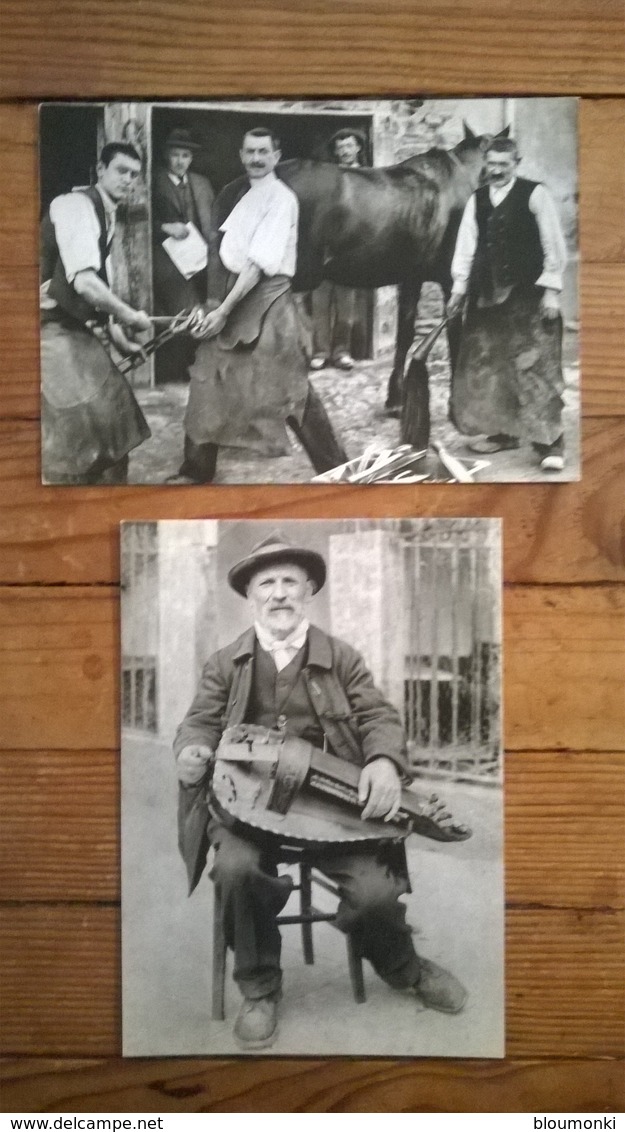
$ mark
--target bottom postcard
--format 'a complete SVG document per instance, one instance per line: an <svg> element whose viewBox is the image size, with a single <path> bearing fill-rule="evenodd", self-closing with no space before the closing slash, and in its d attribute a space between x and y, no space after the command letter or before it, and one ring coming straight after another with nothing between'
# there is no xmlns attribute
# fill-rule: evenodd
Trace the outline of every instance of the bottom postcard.
<svg viewBox="0 0 625 1132"><path fill-rule="evenodd" d="M501 702L501 528L498 520L468 518L265 522L200 520L127 523L122 526L122 914L124 1055L132 1056L264 1054L495 1058L504 1056Z"/></svg>

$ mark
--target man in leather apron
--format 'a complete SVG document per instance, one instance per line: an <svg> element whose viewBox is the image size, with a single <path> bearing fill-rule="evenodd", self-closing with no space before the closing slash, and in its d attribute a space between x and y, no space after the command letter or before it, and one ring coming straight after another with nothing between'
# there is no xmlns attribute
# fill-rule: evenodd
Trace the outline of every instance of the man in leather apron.
<svg viewBox="0 0 625 1132"><path fill-rule="evenodd" d="M308 381L308 361L299 313L290 290L296 266L298 217L298 202L294 193L274 173L281 156L278 141L268 128L257 127L244 135L240 155L247 177L216 237L209 263L209 294L207 307L192 333L200 341L193 364L185 423L184 460L178 476L193 482L211 482L215 476L219 446L245 449L268 457L288 454L287 424L302 444L317 474L347 461L346 454L336 438L322 402Z"/></svg>

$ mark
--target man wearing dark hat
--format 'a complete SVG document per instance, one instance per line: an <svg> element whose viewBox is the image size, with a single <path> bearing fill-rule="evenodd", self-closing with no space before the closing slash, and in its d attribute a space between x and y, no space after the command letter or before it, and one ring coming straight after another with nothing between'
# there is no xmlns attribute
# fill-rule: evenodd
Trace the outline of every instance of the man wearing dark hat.
<svg viewBox="0 0 625 1132"><path fill-rule="evenodd" d="M201 147L195 142L187 129L175 128L167 137L164 148L164 165L157 169L154 179L152 201L154 248L154 261L153 266L155 309L159 315L173 315L204 301L206 294L206 265L189 278L182 274L162 244L169 239L180 243L189 238L191 224L208 244L214 195L209 179L191 169L194 155ZM155 358L157 380L188 380L188 367L192 362L195 351L192 341L187 336L175 338L161 348Z"/></svg>
<svg viewBox="0 0 625 1132"><path fill-rule="evenodd" d="M312 292L313 355L310 368L317 371L322 369L329 363L342 370L350 371L354 364L351 354L351 343L356 314L358 293L356 289L325 280ZM336 132L327 144L333 160L342 168L358 168L364 164L365 138L360 131L346 127Z"/></svg>
<svg viewBox="0 0 625 1132"><path fill-rule="evenodd" d="M326 565L318 552L289 544L279 532L263 541L229 571L228 584L248 602L254 626L207 661L195 699L177 732L174 744L180 788L180 845L188 870L191 892L202 875L210 844L214 854L211 878L220 886L227 942L234 952L234 977L244 998L233 1032L243 1048L256 1049L271 1045L276 1035L278 1002L281 996L280 935L276 918L288 900L292 885L290 878L276 875L282 838L226 825L206 805L211 761L226 728L247 722L295 736L361 767L359 792L364 818L391 819L399 808L402 778L407 778L405 738L398 713L382 696L358 652L308 622L308 604L325 583ZM404 853L390 838L364 850L338 844L320 846L316 866L338 885L341 898L335 924L352 936L357 949L392 988L412 990L427 1007L455 1014L463 1007L467 993L453 975L416 954L400 896L410 890Z"/></svg>

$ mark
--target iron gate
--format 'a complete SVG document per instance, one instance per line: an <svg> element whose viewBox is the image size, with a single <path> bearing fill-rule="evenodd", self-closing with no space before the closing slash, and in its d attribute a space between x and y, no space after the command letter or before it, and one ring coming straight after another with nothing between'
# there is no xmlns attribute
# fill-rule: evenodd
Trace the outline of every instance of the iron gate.
<svg viewBox="0 0 625 1132"><path fill-rule="evenodd" d="M401 544L403 559L406 627L405 640L404 718L411 760L414 765L448 777L500 781L500 626L499 539L497 525L490 520L418 520L402 524Z"/></svg>

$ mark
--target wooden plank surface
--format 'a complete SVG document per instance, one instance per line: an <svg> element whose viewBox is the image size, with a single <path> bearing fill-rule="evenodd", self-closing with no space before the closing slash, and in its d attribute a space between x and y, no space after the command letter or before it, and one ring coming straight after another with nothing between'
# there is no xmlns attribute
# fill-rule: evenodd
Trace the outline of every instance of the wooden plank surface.
<svg viewBox="0 0 625 1132"><path fill-rule="evenodd" d="M42 487L39 481L39 426L37 421L0 422L0 584L89 584L116 583L119 578L119 522L123 520L175 519L201 517L295 518L426 516L492 516L504 518L504 576L509 583L580 583L616 581L625 579L625 548L622 501L625 466L625 422L624 418L587 421L584 427L583 482L557 485L430 485L341 489L318 485L311 489L282 485L268 490L265 485L202 487L118 488L114 493L101 488Z"/></svg>
<svg viewBox="0 0 625 1132"><path fill-rule="evenodd" d="M197 1112L300 1112L305 1113L400 1112L553 1112L556 1098L567 1098L567 1111L594 1112L619 1111L624 1063L606 1060L552 1058L549 1062L511 1058L505 1063L470 1061L451 1063L433 1059L400 1062L394 1061L267 1059L223 1061L181 1058L153 1060L93 1060L7 1059L0 1067L4 1103L10 1111L25 1111L36 1095L44 1112L151 1112L172 1113Z"/></svg>
<svg viewBox="0 0 625 1132"><path fill-rule="evenodd" d="M509 907L533 906L622 910L625 906L625 866L621 855L625 836L625 797L622 787L625 756L622 752L587 752L519 751L506 754L506 899ZM119 752L86 750L5 751L0 762L0 809L6 816L0 827L0 888L5 900L37 902L115 902L119 900ZM20 845L20 856L10 853L13 845Z"/></svg>
<svg viewBox="0 0 625 1132"><path fill-rule="evenodd" d="M141 0L109 0L105 7L93 0L71 0L60 9L52 0L24 4L16 0L4 0L0 94L6 98L65 96L109 97L132 89L134 95L207 96L207 81L213 94L275 94L277 87L297 93L351 95L358 90L372 94L432 92L441 93L558 93L619 94L625 92L623 17L619 0L567 3L566 17L558 0L526 0L521 8L504 0L464 0L451 6L448 0L432 0L423 8L407 0L317 0L304 6L293 0L201 4L191 0L182 9L160 0L151 2L148 16Z"/></svg>
<svg viewBox="0 0 625 1132"><path fill-rule="evenodd" d="M119 938L119 909L87 902L83 904L6 904L0 912L0 946L3 956L0 988L3 1005L0 1032L3 1048L8 1054L36 1054L112 1056L120 1053ZM559 1056L593 1057L621 1055L625 1005L624 976L619 949L625 927L625 913L611 909L563 909L523 907L508 909L506 919L507 967L507 1053L511 1056L541 1056L557 1051Z"/></svg>
<svg viewBox="0 0 625 1132"><path fill-rule="evenodd" d="M5 0L0 17L0 336L4 370L0 391L0 619L2 625L0 776L8 817L0 834L4 934L1 966L6 989L4 1052L29 1055L4 1062L2 1108L57 1111L248 1112L281 1111L620 1111L623 1105L622 926L623 717L622 674L623 547L625 210L625 22L621 0L525 0L520 6L507 0L434 0L426 7L409 0L263 0L222 4L71 0L59 7L48 0ZM36 102L39 97L182 96L328 94L586 94L580 109L580 213L584 440L582 484L341 491L282 488L45 490L38 484ZM117 523L121 518L195 517L213 512L219 516L502 515L505 522L508 978L509 1044L506 1062L105 1060L119 1050L117 779Z"/></svg>

